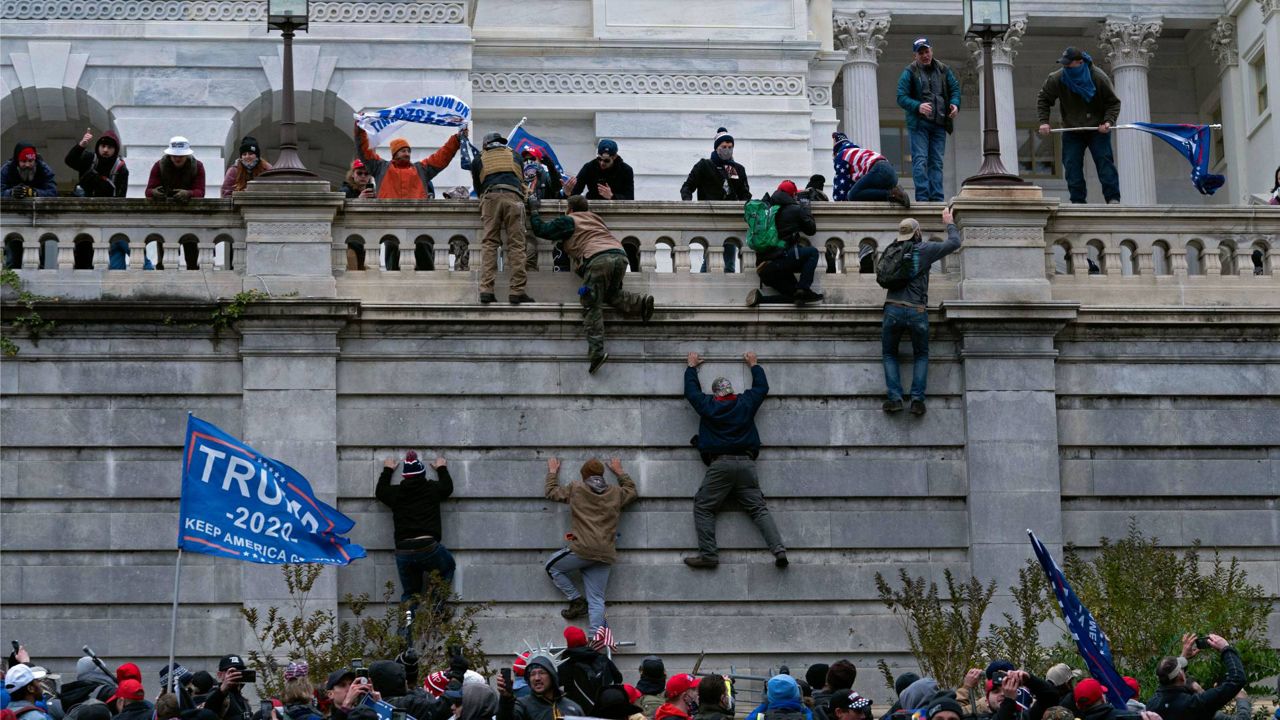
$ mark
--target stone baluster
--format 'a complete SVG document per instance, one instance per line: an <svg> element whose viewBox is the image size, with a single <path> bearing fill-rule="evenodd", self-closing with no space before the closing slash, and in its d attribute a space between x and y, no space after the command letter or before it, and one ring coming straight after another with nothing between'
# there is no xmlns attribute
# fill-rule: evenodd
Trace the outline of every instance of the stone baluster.
<svg viewBox="0 0 1280 720"><path fill-rule="evenodd" d="M92 261L94 269L103 270L107 269L109 264L109 240L103 236L98 236L93 243L93 257Z"/></svg>
<svg viewBox="0 0 1280 720"><path fill-rule="evenodd" d="M1011 18L1010 27L1003 35L994 39L992 49L993 74L997 111L997 127L1000 133L1000 144L1001 162L1008 171L1016 173L1019 166L1018 155L1019 134L1017 130L1014 100L1013 63L1026 31L1026 18ZM970 39L966 44L977 72L978 117L985 117L985 95L982 88L985 76L983 70L983 56L981 43Z"/></svg>
<svg viewBox="0 0 1280 720"><path fill-rule="evenodd" d="M739 252L738 265L739 272L753 272L756 265L756 252L744 244Z"/></svg>
<svg viewBox="0 0 1280 720"><path fill-rule="evenodd" d="M1077 247L1073 247L1070 254L1071 258L1071 262L1072 274L1077 277L1088 276L1088 246L1084 245Z"/></svg>
<svg viewBox="0 0 1280 720"><path fill-rule="evenodd" d="M402 272L408 271L409 272L416 270L416 262L415 245L406 239L400 242L398 247L399 257L399 267Z"/></svg>
<svg viewBox="0 0 1280 720"><path fill-rule="evenodd" d="M433 249L433 267L439 271L445 271L449 270L449 251L447 243L437 243Z"/></svg>
<svg viewBox="0 0 1280 720"><path fill-rule="evenodd" d="M477 242L468 244L468 261L469 265L468 269L478 269L482 267L482 250Z"/></svg>
<svg viewBox="0 0 1280 720"><path fill-rule="evenodd" d="M690 246L687 244L677 244L674 249L674 265L673 270L677 273L686 273L691 270L690 259Z"/></svg>
<svg viewBox="0 0 1280 720"><path fill-rule="evenodd" d="M198 268L202 271L212 271L216 270L215 261L215 247L213 241L202 239L197 243L197 258Z"/></svg>
<svg viewBox="0 0 1280 720"><path fill-rule="evenodd" d="M860 10L851 15L836 15L833 22L834 40L837 48L847 53L847 59L842 70L842 91L843 95L842 128L852 141L861 146L880 151L880 130L877 79L878 62L890 24L890 14Z"/></svg>
<svg viewBox="0 0 1280 720"><path fill-rule="evenodd" d="M1169 253L1169 265L1172 275L1177 276L1186 277L1188 273L1188 269L1185 249L1177 248L1172 248Z"/></svg>
<svg viewBox="0 0 1280 720"><path fill-rule="evenodd" d="M537 250L538 260L538 271L545 272L552 272L553 258L553 244L550 242L538 242Z"/></svg>
<svg viewBox="0 0 1280 720"><path fill-rule="evenodd" d="M1212 276L1218 276L1222 274L1222 266L1219 245L1206 243L1201 255L1201 260L1203 272L1202 274Z"/></svg>
<svg viewBox="0 0 1280 720"><path fill-rule="evenodd" d="M1123 272L1121 254L1119 246L1106 245L1102 255L1102 270L1105 275L1123 276Z"/></svg>
<svg viewBox="0 0 1280 720"><path fill-rule="evenodd" d="M709 273L723 273L724 269L724 248L720 246L716 246L708 244L704 251L704 256L706 260L707 269Z"/></svg>
<svg viewBox="0 0 1280 720"><path fill-rule="evenodd" d="M25 269L39 269L43 245L43 240L37 238L25 240L23 244L22 261L22 267Z"/></svg>
<svg viewBox="0 0 1280 720"><path fill-rule="evenodd" d="M73 239L69 238L60 238L57 243L56 262L57 269L61 270L66 269L68 270L74 268L74 254L75 244Z"/></svg>
<svg viewBox="0 0 1280 720"><path fill-rule="evenodd" d="M178 240L166 238L163 244L162 262L165 270L171 272L185 269L185 265L182 254L182 247Z"/></svg>
<svg viewBox="0 0 1280 720"><path fill-rule="evenodd" d="M1138 269L1137 271L1139 275L1153 275L1155 271L1154 267L1153 254L1151 250L1141 250L1137 252L1137 261Z"/></svg>
<svg viewBox="0 0 1280 720"><path fill-rule="evenodd" d="M1148 77L1150 61L1162 28L1162 17L1146 18L1134 15L1126 18L1108 18L1100 35L1100 44L1113 71L1116 92L1122 103L1118 123L1147 122L1151 120ZM1156 203L1154 154L1151 134L1139 131L1121 131L1116 134L1117 165L1122 203L1134 205L1152 205Z"/></svg>

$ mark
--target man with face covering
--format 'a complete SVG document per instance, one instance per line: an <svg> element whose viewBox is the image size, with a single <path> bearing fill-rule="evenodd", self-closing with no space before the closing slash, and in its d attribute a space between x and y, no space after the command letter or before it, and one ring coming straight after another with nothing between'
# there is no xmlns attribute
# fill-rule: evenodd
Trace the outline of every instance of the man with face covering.
<svg viewBox="0 0 1280 720"><path fill-rule="evenodd" d="M570 506L571 530L568 534L569 546L555 553L545 564L546 572L569 601L569 607L561 612L562 617L569 620L589 616L589 634L593 636L597 629L605 624L605 594L612 565L616 558L616 536L621 510L637 498L636 485L623 469L619 458L611 458L608 468L618 481L618 485L610 485L603 476L606 465L594 457L583 464L579 478L564 486L559 481L560 460L548 458L548 472L545 482L545 496L552 501L566 503ZM585 600L569 576L574 570L581 574L586 595Z"/></svg>
<svg viewBox="0 0 1280 720"><path fill-rule="evenodd" d="M559 685L559 679L554 661L544 655L534 655L527 662L525 675L531 691L529 695L516 699L500 674L497 683L499 698L497 720L558 720L566 716L581 716L585 713L578 704L564 697Z"/></svg>
<svg viewBox="0 0 1280 720"><path fill-rule="evenodd" d="M694 519L699 548L699 555L684 558L685 565L700 569L713 569L719 565L715 536L715 514L724 502L732 495L759 529L775 559L775 567L784 568L788 565L785 547L760 490L755 465L761 442L753 419L768 392L767 380L754 352L746 352L743 357L752 374L752 387L740 394L735 393L730 380L721 376L712 382L713 395L703 394L698 375L698 368L703 361L697 353L690 352L687 357L688 367L685 372L685 397L701 418L698 435L693 440L708 468L701 486L694 499Z"/></svg>
<svg viewBox="0 0 1280 720"><path fill-rule="evenodd" d="M701 159L694 165L685 182L680 189L681 199L687 201L692 200L695 191L701 201L713 200L718 201L729 200L746 201L752 199L746 171L743 165L733 160L734 140L725 127L719 128L713 141L713 151L709 157Z"/></svg>

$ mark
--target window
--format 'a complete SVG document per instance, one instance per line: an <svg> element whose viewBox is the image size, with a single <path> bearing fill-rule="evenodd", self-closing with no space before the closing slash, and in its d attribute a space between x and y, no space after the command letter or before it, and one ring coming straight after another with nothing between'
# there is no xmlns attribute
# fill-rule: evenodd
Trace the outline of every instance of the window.
<svg viewBox="0 0 1280 720"><path fill-rule="evenodd" d="M1265 51L1259 51L1257 55L1249 61L1250 73L1252 80L1252 86L1254 93L1255 113L1259 116L1266 112L1269 106L1266 67L1266 60Z"/></svg>
<svg viewBox="0 0 1280 720"><path fill-rule="evenodd" d="M1018 149L1019 174L1024 177L1059 177L1060 156L1057 135L1041 136L1038 132L1038 124L1019 124L1018 129L1019 144Z"/></svg>
<svg viewBox="0 0 1280 720"><path fill-rule="evenodd" d="M911 173L911 153L910 142L905 125L905 121L897 123L891 122L882 124L880 130L880 153L886 157L900 176L905 175L909 177Z"/></svg>

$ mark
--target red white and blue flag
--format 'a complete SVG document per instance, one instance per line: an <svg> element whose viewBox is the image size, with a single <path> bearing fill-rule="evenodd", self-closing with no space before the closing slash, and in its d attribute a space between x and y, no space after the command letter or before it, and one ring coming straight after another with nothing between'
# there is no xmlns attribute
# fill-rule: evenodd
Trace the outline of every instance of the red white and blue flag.
<svg viewBox="0 0 1280 720"><path fill-rule="evenodd" d="M1225 176L1209 173L1210 149L1210 127L1206 125L1178 124L1162 124L1135 122L1130 125L1160 138L1183 154L1192 166L1191 177L1193 184L1201 194L1211 195L1225 183Z"/></svg>
<svg viewBox="0 0 1280 720"><path fill-rule="evenodd" d="M513 131L508 139L508 147L512 148L518 155L522 155L525 149L533 147L540 150L545 158L554 166L562 178L567 178L565 171L549 143L529 133L522 126Z"/></svg>

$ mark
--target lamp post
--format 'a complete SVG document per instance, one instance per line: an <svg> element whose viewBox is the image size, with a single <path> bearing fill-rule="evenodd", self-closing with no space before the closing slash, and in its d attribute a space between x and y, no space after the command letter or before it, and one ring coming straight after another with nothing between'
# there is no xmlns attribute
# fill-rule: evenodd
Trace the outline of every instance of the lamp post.
<svg viewBox="0 0 1280 720"><path fill-rule="evenodd" d="M977 174L964 180L962 185L1017 185L1025 182L1015 174L1009 173L1001 162L992 58L993 39L997 36L1007 31L1010 23L1009 0L963 0L963 19L966 35L977 36L981 41L983 57L983 161Z"/></svg>
<svg viewBox="0 0 1280 720"><path fill-rule="evenodd" d="M292 41L296 30L308 31L309 0L268 0L268 28L281 30L284 43L282 69L282 119L280 123L280 152L271 170L263 173L260 177L269 177L276 179L314 180L319 177L306 169L297 152L297 135L296 131Z"/></svg>

